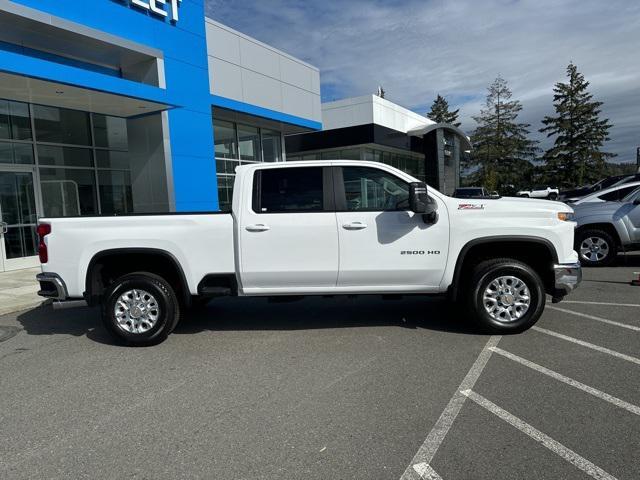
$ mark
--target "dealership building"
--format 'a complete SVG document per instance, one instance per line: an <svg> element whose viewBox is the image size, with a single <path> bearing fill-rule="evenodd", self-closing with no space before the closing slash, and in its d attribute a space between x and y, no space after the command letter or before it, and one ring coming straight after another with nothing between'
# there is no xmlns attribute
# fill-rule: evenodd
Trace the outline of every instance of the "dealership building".
<svg viewBox="0 0 640 480"><path fill-rule="evenodd" d="M35 227L38 217L218 210L229 205L235 166L245 163L285 161L285 135L317 131L322 128L319 69L205 17L204 0L55 0L0 0L0 210L1 216L0 271L37 265Z"/></svg>
<svg viewBox="0 0 640 480"><path fill-rule="evenodd" d="M329 102L322 105L323 130L286 136L286 146L289 160L343 159L348 160L367 160L385 163L407 172L449 196L460 184L460 162L471 149L470 141L461 129L449 124L440 124L377 95L369 95L360 97Z"/></svg>

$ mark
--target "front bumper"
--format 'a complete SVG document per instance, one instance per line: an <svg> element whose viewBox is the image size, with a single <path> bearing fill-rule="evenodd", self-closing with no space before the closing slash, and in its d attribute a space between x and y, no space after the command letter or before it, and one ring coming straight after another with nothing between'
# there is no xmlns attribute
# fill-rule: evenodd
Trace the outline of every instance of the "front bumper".
<svg viewBox="0 0 640 480"><path fill-rule="evenodd" d="M559 302L565 296L572 292L582 282L582 271L581 264L579 263L553 265L555 282L554 286L553 299L554 303Z"/></svg>
<svg viewBox="0 0 640 480"><path fill-rule="evenodd" d="M46 273L41 273L36 276L36 280L40 283L40 291L38 291L38 295L46 298L50 298L61 301L66 300L68 296L66 285L62 279L58 274L45 272Z"/></svg>

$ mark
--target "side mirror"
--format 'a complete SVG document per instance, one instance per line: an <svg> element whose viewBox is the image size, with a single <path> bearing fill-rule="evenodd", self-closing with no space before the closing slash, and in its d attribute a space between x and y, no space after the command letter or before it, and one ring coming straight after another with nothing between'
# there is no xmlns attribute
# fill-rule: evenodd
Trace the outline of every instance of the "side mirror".
<svg viewBox="0 0 640 480"><path fill-rule="evenodd" d="M409 203L410 210L417 214L422 214L425 223L435 223L437 220L437 203L427 195L427 185L422 182L414 182L410 184Z"/></svg>

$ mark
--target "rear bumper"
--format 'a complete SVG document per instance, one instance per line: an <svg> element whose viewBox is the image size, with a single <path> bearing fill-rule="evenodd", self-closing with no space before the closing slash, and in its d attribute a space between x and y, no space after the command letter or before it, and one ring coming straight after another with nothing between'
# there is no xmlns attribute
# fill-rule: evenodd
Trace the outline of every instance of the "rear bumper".
<svg viewBox="0 0 640 480"><path fill-rule="evenodd" d="M66 285L62 279L58 274L45 272L47 273L41 273L36 276L36 280L40 283L40 290L38 291L38 295L46 298L50 298L61 301L66 300L68 296Z"/></svg>
<svg viewBox="0 0 640 480"><path fill-rule="evenodd" d="M553 296L554 303L559 301L578 287L582 280L582 271L581 264L579 263L553 265L555 282Z"/></svg>

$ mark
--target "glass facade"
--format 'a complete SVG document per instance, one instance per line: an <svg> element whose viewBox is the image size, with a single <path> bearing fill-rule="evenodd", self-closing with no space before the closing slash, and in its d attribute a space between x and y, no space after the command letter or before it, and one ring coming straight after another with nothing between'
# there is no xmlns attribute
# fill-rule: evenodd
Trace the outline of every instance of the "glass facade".
<svg viewBox="0 0 640 480"><path fill-rule="evenodd" d="M236 167L240 165L261 162L278 162L283 160L283 149L282 132L216 118L214 113L213 125L214 129L214 141L219 199L219 203L221 211L228 211L231 207L233 188Z"/></svg>
<svg viewBox="0 0 640 480"><path fill-rule="evenodd" d="M0 171L3 165L18 165L33 166L40 186L39 193L42 199L42 216L70 216L108 214L124 214L133 212L132 182L128 149L127 120L120 118L61 108L0 100Z"/></svg>
<svg viewBox="0 0 640 480"><path fill-rule="evenodd" d="M423 155L408 151L377 148L373 145L363 145L365 146L354 147L346 149L330 149L308 153L301 155L290 155L286 158L290 161L303 160L362 160L379 162L392 166L409 174L424 182L426 177L425 170L425 159Z"/></svg>

